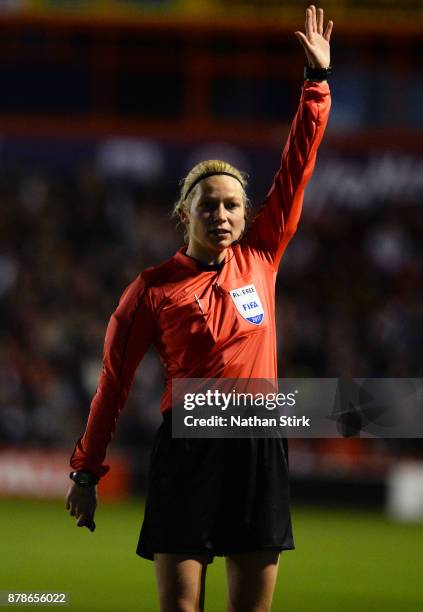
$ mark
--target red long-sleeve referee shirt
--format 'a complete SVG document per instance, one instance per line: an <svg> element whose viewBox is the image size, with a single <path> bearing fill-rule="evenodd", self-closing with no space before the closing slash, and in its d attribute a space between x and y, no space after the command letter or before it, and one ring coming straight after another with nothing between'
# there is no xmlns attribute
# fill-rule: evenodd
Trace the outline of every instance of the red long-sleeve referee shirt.
<svg viewBox="0 0 423 612"><path fill-rule="evenodd" d="M275 314L275 281L280 259L298 224L306 185L313 172L318 147L323 136L330 110L330 90L327 82L320 83L305 81L299 105L282 155L281 164L265 201L241 242L228 249L223 267L219 270L205 271L198 268L196 261L185 254L186 246L179 250L171 259L156 267L145 270L125 290L107 328L103 357L103 367L91 406L86 430L77 443L70 462L74 470L87 470L101 477L109 470L103 463L120 412L125 404L137 366L150 345L155 346L166 369L166 382L161 404L161 412L171 409L171 382L173 378L277 378Z"/></svg>

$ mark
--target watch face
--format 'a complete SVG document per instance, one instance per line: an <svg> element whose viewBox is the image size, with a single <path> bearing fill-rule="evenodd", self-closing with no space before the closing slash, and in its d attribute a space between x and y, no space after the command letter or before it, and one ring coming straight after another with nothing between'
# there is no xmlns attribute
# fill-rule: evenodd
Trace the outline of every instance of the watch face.
<svg viewBox="0 0 423 612"><path fill-rule="evenodd" d="M82 471L80 472L75 472L73 476L73 480L78 484L84 486L84 485L88 485L95 484L95 478L91 473Z"/></svg>

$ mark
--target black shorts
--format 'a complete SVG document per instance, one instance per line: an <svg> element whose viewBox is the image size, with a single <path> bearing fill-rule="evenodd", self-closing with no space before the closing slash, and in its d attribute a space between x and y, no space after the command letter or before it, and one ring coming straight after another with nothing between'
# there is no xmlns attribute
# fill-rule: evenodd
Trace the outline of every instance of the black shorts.
<svg viewBox="0 0 423 612"><path fill-rule="evenodd" d="M155 553L174 553L198 555L207 555L210 563L215 555L227 555L232 553L265 550L278 551L295 548L292 535L289 496L288 459L287 440L279 438L182 439L172 438L172 416L170 411L164 414L164 419L156 435L152 454L144 519L136 552L142 557L153 560Z"/></svg>

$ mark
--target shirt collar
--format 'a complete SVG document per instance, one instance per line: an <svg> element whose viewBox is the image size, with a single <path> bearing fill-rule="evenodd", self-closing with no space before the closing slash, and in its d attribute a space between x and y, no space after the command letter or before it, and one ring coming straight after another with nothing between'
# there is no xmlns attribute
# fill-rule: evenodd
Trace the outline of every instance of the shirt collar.
<svg viewBox="0 0 423 612"><path fill-rule="evenodd" d="M178 264L184 267L194 271L208 271L213 272L220 271L228 260L229 251L231 247L228 248L224 262L222 264L208 265L201 262L192 257L186 255L187 246L182 246L177 252L174 257Z"/></svg>

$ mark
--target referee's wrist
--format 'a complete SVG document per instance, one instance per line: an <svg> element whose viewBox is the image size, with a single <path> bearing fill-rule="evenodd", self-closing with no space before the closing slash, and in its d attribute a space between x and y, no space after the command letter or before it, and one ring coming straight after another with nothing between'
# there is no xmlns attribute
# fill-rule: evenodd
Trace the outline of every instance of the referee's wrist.
<svg viewBox="0 0 423 612"><path fill-rule="evenodd" d="M74 471L70 472L69 477L74 483L83 488L91 487L97 485L99 478L94 474L88 471L83 470Z"/></svg>
<svg viewBox="0 0 423 612"><path fill-rule="evenodd" d="M317 67L313 67L305 64L304 69L304 80L316 81L318 82L328 80L328 78L332 73L332 67L331 65L325 68Z"/></svg>

